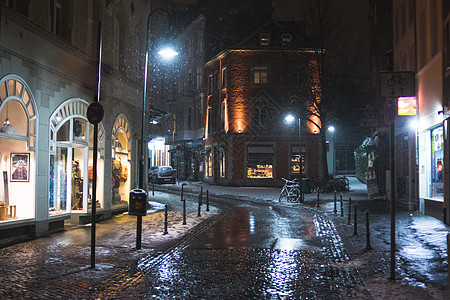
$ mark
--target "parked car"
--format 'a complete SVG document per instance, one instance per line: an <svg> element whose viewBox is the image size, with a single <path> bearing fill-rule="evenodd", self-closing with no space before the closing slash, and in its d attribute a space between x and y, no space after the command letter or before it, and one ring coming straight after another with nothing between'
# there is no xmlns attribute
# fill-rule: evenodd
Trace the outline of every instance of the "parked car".
<svg viewBox="0 0 450 300"><path fill-rule="evenodd" d="M176 182L176 171L170 166L154 166L156 167L151 167L149 174L149 182L156 183L170 183L175 184Z"/></svg>

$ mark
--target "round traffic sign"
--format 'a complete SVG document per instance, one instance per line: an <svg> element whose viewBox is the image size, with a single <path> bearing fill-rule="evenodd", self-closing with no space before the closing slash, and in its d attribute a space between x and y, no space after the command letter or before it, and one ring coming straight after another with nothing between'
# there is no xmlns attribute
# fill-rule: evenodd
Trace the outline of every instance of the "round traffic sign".
<svg viewBox="0 0 450 300"><path fill-rule="evenodd" d="M384 106L384 116L385 120L388 124L392 124L395 120L397 116L398 112L398 107L395 99L389 98L391 99L387 99Z"/></svg>
<svg viewBox="0 0 450 300"><path fill-rule="evenodd" d="M104 115L104 111L103 106L99 103L101 102L94 102L90 104L87 110L87 117L90 123L94 124L98 124L102 119Z"/></svg>

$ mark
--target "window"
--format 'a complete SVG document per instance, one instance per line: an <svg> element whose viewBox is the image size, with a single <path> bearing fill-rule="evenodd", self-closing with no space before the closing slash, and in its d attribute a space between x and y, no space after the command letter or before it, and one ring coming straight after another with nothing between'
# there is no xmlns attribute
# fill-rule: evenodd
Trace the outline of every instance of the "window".
<svg viewBox="0 0 450 300"><path fill-rule="evenodd" d="M282 34L281 38L281 42L282 46L290 46L292 42L292 35L290 34Z"/></svg>
<svg viewBox="0 0 450 300"><path fill-rule="evenodd" d="M302 170L302 174L305 174L305 150L303 146L302 149L302 153L301 158L302 160L300 164L300 149L299 145L292 145L291 148L291 161L290 159L291 167L291 174L299 174L300 172L300 167Z"/></svg>
<svg viewBox="0 0 450 300"><path fill-rule="evenodd" d="M196 83L197 85L197 90L201 90L202 88L202 69L201 67L197 67L196 77L197 77Z"/></svg>
<svg viewBox="0 0 450 300"><path fill-rule="evenodd" d="M263 84L267 84L268 82L268 66L266 65L261 65L257 66L254 66L252 69L252 80L253 84L258 84L256 85Z"/></svg>
<svg viewBox="0 0 450 300"><path fill-rule="evenodd" d="M225 173L226 165L226 153L223 149L219 151L219 174L221 178L225 177L226 171Z"/></svg>
<svg viewBox="0 0 450 300"><path fill-rule="evenodd" d="M51 16L51 32L55 33L56 35L61 36L62 28L62 0L51 0L50 10Z"/></svg>
<svg viewBox="0 0 450 300"><path fill-rule="evenodd" d="M208 95L212 95L213 93L213 87L214 89L213 84L213 75L209 75L208 80Z"/></svg>
<svg viewBox="0 0 450 300"><path fill-rule="evenodd" d="M226 99L225 99L221 102L220 113L220 129L223 130L225 129L226 117Z"/></svg>
<svg viewBox="0 0 450 300"><path fill-rule="evenodd" d="M197 51L199 52L203 51L203 32L201 31L198 32L197 41Z"/></svg>
<svg viewBox="0 0 450 300"><path fill-rule="evenodd" d="M264 33L266 34L261 34L260 37L260 45L263 46L269 46L270 44L270 34Z"/></svg>
<svg viewBox="0 0 450 300"><path fill-rule="evenodd" d="M212 177L212 157L211 150L210 148L208 152L208 149L207 152L205 156L206 158L206 176L208 177Z"/></svg>
<svg viewBox="0 0 450 300"><path fill-rule="evenodd" d="M273 178L274 152L273 146L263 145L249 145L247 148L247 178Z"/></svg>
<svg viewBox="0 0 450 300"><path fill-rule="evenodd" d="M222 77L221 88L224 89L227 87L227 70L228 69L224 68L222 70Z"/></svg>
<svg viewBox="0 0 450 300"><path fill-rule="evenodd" d="M443 179L444 167L443 162L444 150L443 127L439 127L432 130L431 135L432 140L431 143L432 168L431 177L431 198L438 198L442 199L444 194Z"/></svg>

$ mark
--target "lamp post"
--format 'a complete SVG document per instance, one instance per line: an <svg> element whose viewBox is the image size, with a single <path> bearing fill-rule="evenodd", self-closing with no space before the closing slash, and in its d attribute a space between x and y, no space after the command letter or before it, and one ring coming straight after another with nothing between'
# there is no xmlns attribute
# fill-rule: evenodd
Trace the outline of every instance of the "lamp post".
<svg viewBox="0 0 450 300"><path fill-rule="evenodd" d="M336 176L336 128L332 125L327 128L327 130L332 134L333 138L333 142L332 163L333 163L332 168L333 176Z"/></svg>
<svg viewBox="0 0 450 300"><path fill-rule="evenodd" d="M303 196L303 168L302 153L302 149L301 130L301 120L299 116L298 118L299 140L299 160L300 168L299 172L300 188L300 202L302 202L304 201ZM285 117L285 121L288 123L292 123L295 119L295 117L293 115L289 114Z"/></svg>
<svg viewBox="0 0 450 300"><path fill-rule="evenodd" d="M144 155L145 151L144 142L144 136L146 121L146 115L145 113L146 109L147 87L148 70L149 52L148 46L149 40L149 33L150 21L151 17L155 12L160 11L166 13L170 19L170 13L166 10L161 8L157 8L150 12L147 19L146 37L145 46L145 53L144 76L143 98L142 107L142 114L140 155L140 159L138 179L138 185L140 189L144 189L144 170L145 162ZM137 228L136 245L136 249L141 249L142 218L142 216L137 215ZM175 50L168 48L164 48L157 53L165 58L171 58L179 54Z"/></svg>

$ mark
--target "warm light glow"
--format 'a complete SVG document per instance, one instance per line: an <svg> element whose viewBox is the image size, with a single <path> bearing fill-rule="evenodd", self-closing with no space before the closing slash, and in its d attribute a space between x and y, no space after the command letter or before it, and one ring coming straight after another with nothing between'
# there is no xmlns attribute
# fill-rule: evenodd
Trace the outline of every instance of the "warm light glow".
<svg viewBox="0 0 450 300"><path fill-rule="evenodd" d="M320 111L317 110L317 106L321 101L321 87L319 71L319 63L315 60L309 60L309 84L311 91L313 99L311 99L308 108L311 113L308 124L308 129L310 133L318 134L321 130L321 125L322 127L321 121L319 117Z"/></svg>
<svg viewBox="0 0 450 300"><path fill-rule="evenodd" d="M179 53L173 49L168 47L159 51L158 54L164 59L171 59L178 55Z"/></svg>
<svg viewBox="0 0 450 300"><path fill-rule="evenodd" d="M225 110L224 115L225 113L224 128L226 133L228 133L229 129L228 111L228 102L226 98L225 101Z"/></svg>
<svg viewBox="0 0 450 300"><path fill-rule="evenodd" d="M399 97L398 100L398 115L416 115L416 97L414 96L412 97Z"/></svg>

